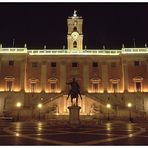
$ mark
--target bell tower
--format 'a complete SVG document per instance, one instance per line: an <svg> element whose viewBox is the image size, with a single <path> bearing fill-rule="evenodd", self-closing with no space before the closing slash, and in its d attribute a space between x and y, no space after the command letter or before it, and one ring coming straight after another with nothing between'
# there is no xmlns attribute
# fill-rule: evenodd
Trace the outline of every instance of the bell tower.
<svg viewBox="0 0 148 148"><path fill-rule="evenodd" d="M68 50L82 50L83 48L83 34L82 29L83 21L82 17L78 16L77 17L77 12L75 9L73 15L74 16L68 17L67 22L68 29L67 40L67 46Z"/></svg>

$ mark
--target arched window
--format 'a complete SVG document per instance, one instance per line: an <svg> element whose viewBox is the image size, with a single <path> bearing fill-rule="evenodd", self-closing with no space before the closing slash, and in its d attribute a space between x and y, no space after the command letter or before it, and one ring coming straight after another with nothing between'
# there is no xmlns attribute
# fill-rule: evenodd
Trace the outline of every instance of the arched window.
<svg viewBox="0 0 148 148"><path fill-rule="evenodd" d="M74 26L73 31L77 31L77 27L75 27Z"/></svg>
<svg viewBox="0 0 148 148"><path fill-rule="evenodd" d="M73 48L77 48L77 42L75 40L73 43Z"/></svg>

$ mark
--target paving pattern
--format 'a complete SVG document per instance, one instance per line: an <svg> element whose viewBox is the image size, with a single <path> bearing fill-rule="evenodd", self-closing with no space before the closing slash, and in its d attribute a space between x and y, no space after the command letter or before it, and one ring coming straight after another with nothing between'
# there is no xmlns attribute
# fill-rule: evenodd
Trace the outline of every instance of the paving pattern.
<svg viewBox="0 0 148 148"><path fill-rule="evenodd" d="M122 123L106 123L99 125L83 125L79 127L71 127L65 124L61 125L56 123L36 122L1 122L0 120L0 145L80 145L78 146L85 145L148 145L148 125L143 123L144 124Z"/></svg>

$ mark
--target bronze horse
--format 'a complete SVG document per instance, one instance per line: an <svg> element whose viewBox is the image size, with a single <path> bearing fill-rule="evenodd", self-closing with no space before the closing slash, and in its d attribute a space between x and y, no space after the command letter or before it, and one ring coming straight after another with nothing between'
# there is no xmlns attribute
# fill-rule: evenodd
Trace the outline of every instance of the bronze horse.
<svg viewBox="0 0 148 148"><path fill-rule="evenodd" d="M75 105L73 106L78 106L78 99L79 95L78 97L79 93L74 90L71 90L70 96L71 98L71 102L72 106ZM74 99L76 99L76 103L74 103ZM67 97L67 99L68 99L68 98Z"/></svg>
<svg viewBox="0 0 148 148"><path fill-rule="evenodd" d="M69 83L66 84L71 85L71 89L68 94L67 101L70 95L71 99L71 101L72 107L73 105L78 106L78 99L79 95L82 100L82 98L80 92L80 87L76 81L75 82L75 78L73 78L73 81ZM76 105L73 100L76 99Z"/></svg>

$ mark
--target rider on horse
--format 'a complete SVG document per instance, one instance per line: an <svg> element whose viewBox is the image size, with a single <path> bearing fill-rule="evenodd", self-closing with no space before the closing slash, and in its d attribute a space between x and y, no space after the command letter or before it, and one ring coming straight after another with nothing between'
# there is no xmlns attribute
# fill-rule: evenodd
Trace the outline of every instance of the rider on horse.
<svg viewBox="0 0 148 148"><path fill-rule="evenodd" d="M75 81L75 78L73 78L73 81L68 83L65 83L71 86L71 88L68 94L67 100L71 94L71 101L73 104L72 99L75 98L76 98L76 101L78 101L78 95L80 95L81 100L82 98L80 92L80 88L79 84Z"/></svg>

